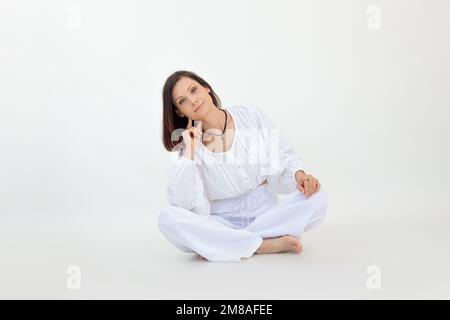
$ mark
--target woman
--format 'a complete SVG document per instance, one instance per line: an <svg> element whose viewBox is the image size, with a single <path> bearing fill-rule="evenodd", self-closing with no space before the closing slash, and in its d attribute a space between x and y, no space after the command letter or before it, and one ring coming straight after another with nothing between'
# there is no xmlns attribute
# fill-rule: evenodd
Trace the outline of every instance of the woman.
<svg viewBox="0 0 450 320"><path fill-rule="evenodd" d="M159 212L159 226L161 231L173 245L183 251L196 253L204 259L211 261L238 261L242 258L248 258L255 253L302 252L303 248L300 239L303 233L319 225L325 217L327 209L327 196L321 189L319 181L311 175L305 173L302 159L296 156L288 140L258 108L237 106L222 108L219 98L207 82L192 72L178 70L166 80L163 90L163 144L168 151L178 151L176 159L169 170L168 201L170 205ZM289 194L280 200L277 194Z"/></svg>

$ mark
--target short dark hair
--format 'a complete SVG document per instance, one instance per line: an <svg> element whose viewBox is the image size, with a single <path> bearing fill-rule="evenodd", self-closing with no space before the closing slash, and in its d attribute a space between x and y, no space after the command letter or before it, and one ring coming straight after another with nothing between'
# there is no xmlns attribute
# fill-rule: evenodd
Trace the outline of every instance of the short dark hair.
<svg viewBox="0 0 450 320"><path fill-rule="evenodd" d="M163 107L162 141L165 148L169 151L173 151L174 147L181 141L172 141L172 133L176 130L181 128L184 129L187 127L188 117L181 117L175 112L176 108L172 100L172 90L176 83L183 77L187 77L196 81L204 87L210 89L209 95L211 96L214 104L217 108L221 108L221 103L219 98L210 85L203 79L194 73L189 71L177 71L170 75L165 82L162 92Z"/></svg>

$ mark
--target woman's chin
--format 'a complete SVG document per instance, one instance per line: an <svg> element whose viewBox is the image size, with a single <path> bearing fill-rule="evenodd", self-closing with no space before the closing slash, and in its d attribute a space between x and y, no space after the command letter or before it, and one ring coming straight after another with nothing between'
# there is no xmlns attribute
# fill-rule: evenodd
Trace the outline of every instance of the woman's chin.
<svg viewBox="0 0 450 320"><path fill-rule="evenodd" d="M195 112L197 116L197 117L202 118L203 118L205 114L209 111L209 109L207 105L204 105L202 106Z"/></svg>

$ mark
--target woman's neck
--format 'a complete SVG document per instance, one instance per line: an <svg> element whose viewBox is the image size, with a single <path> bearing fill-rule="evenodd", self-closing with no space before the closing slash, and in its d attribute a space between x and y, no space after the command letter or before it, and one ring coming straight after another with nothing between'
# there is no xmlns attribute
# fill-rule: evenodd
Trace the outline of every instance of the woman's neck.
<svg viewBox="0 0 450 320"><path fill-rule="evenodd" d="M206 131L211 129L215 130L213 131L214 133L216 130L221 131L218 133L222 133L224 129L225 121L225 112L220 109L216 107L214 107L210 109L210 110L205 116L205 117L202 121L202 127L203 131Z"/></svg>

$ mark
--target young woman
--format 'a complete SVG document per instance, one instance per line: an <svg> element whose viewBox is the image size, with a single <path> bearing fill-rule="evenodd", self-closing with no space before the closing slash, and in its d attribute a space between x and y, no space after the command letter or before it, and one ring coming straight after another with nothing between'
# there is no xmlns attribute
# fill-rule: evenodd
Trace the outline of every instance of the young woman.
<svg viewBox="0 0 450 320"><path fill-rule="evenodd" d="M302 252L303 248L300 239L303 233L316 227L324 220L327 209L327 197L316 178L305 173L302 159L296 156L288 140L274 125L259 108L235 106L223 109L217 95L206 81L192 72L178 70L166 80L163 90L163 144L168 151L177 151L177 157L169 170L168 201L170 205L159 212L159 228L169 241L182 251L194 252L204 259L211 261L238 261L242 258L248 258L255 253ZM288 194L280 200L277 194Z"/></svg>

